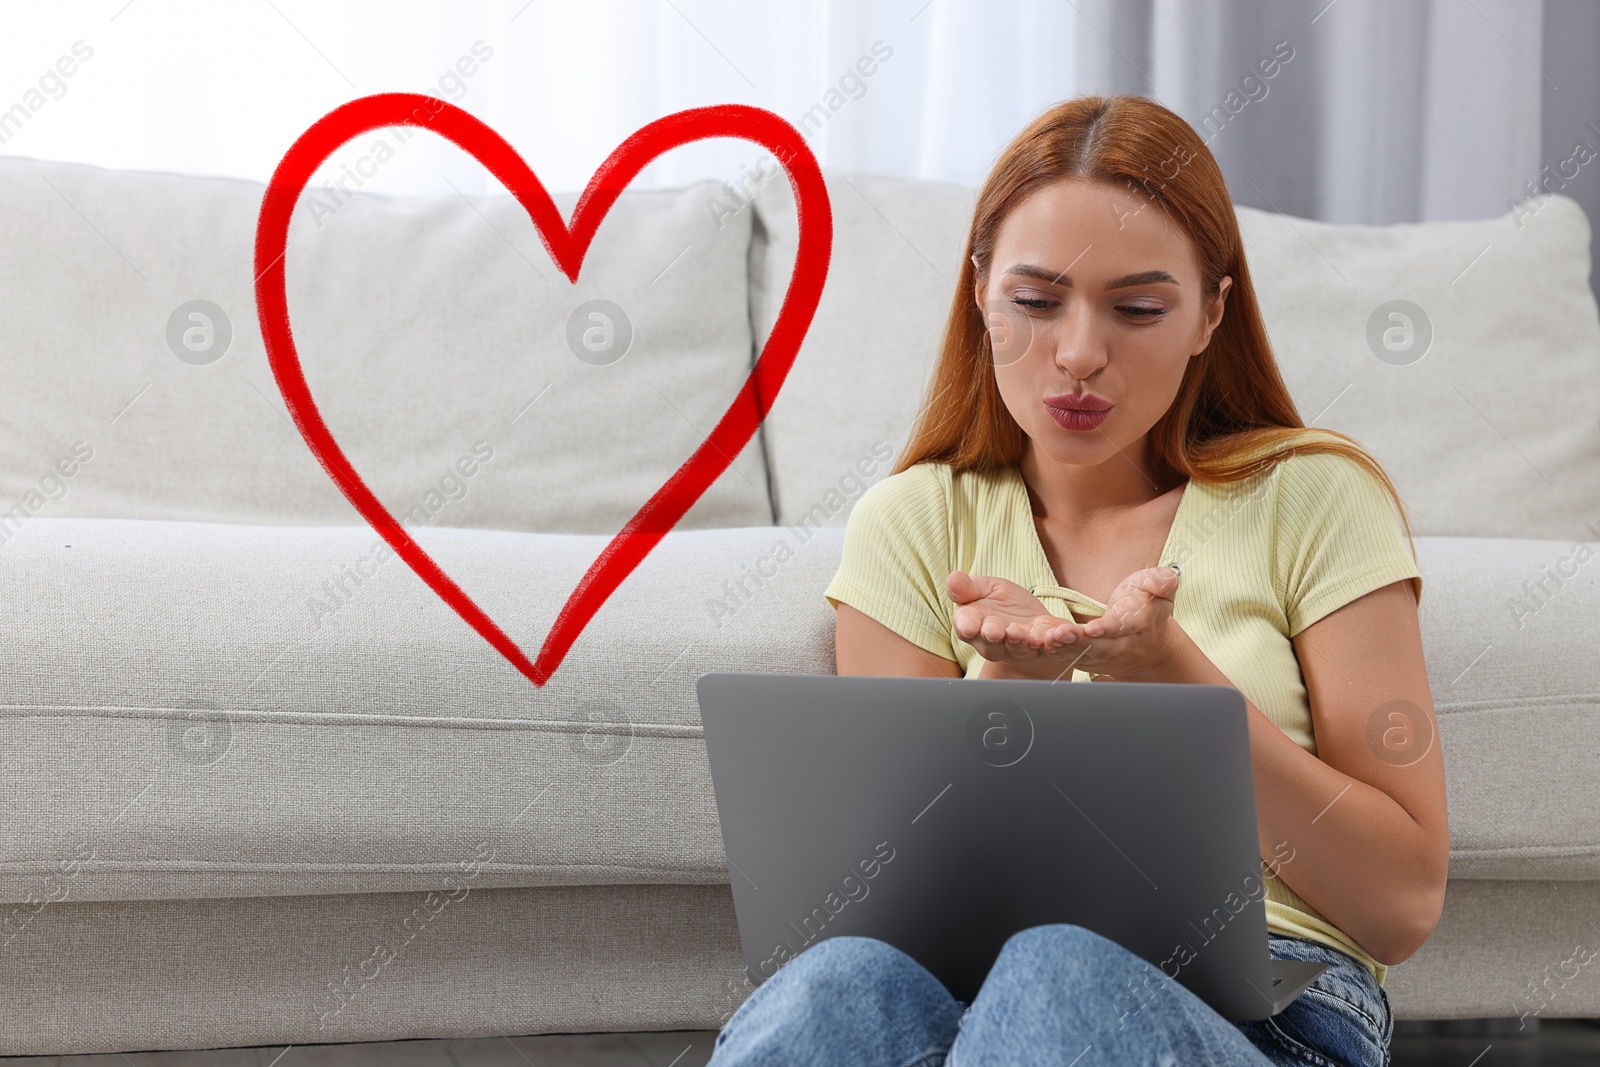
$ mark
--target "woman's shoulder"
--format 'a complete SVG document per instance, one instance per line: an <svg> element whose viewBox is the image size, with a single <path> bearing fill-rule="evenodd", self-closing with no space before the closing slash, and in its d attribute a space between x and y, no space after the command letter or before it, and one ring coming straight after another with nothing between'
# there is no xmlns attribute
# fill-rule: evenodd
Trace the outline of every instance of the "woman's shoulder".
<svg viewBox="0 0 1600 1067"><path fill-rule="evenodd" d="M1014 466L989 470L959 469L944 461L921 461L876 482L864 493L857 506L867 505L869 511L888 509L903 511L907 509L936 512L944 519L980 513L989 507L1015 474Z"/></svg>
<svg viewBox="0 0 1600 1067"><path fill-rule="evenodd" d="M1275 464L1272 473L1281 506L1294 507L1326 506L1328 501L1338 501L1346 505L1373 505L1388 499L1381 483L1365 465L1350 455L1336 452L1299 452L1284 457Z"/></svg>
<svg viewBox="0 0 1600 1067"><path fill-rule="evenodd" d="M855 526L867 525L908 531L919 528L944 528L951 492L951 469L946 463L919 462L879 480L867 487L852 509L848 522Z"/></svg>
<svg viewBox="0 0 1600 1067"><path fill-rule="evenodd" d="M896 473L888 475L872 485L869 491L877 491L881 495L930 495L935 492L947 489L951 483L953 475L951 465L945 462L923 461L911 465Z"/></svg>
<svg viewBox="0 0 1600 1067"><path fill-rule="evenodd" d="M921 461L875 482L858 499L847 522L863 533L919 541L930 545L947 543L961 532L985 525L993 515L1004 511L1009 478L1015 477L1015 467L990 470L960 469L945 461Z"/></svg>
<svg viewBox="0 0 1600 1067"><path fill-rule="evenodd" d="M1365 468L1353 457L1345 453L1324 451L1300 451L1283 457L1274 465L1280 477L1316 480L1348 477L1351 472L1365 472Z"/></svg>
<svg viewBox="0 0 1600 1067"><path fill-rule="evenodd" d="M1298 453L1277 463L1276 527L1272 543L1274 586L1280 591L1291 638L1336 608L1384 584L1407 578L1420 598L1421 580L1419 566L1388 488L1359 458L1341 452Z"/></svg>

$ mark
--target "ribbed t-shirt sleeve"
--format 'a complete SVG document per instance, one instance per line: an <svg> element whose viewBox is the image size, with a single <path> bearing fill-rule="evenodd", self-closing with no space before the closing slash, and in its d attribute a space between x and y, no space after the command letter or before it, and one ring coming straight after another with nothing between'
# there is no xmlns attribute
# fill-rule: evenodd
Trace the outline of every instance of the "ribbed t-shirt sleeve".
<svg viewBox="0 0 1600 1067"><path fill-rule="evenodd" d="M920 463L871 485L855 504L847 521L840 565L823 594L833 608L845 602L920 647L949 660L957 660L950 638L951 617L945 583L949 573L948 502L943 483L931 466Z"/></svg>
<svg viewBox="0 0 1600 1067"><path fill-rule="evenodd" d="M1329 453L1298 454L1280 462L1273 574L1292 637L1333 611L1371 591L1403 579L1415 579L1413 587L1420 596L1421 577L1389 494L1378 480L1352 458Z"/></svg>

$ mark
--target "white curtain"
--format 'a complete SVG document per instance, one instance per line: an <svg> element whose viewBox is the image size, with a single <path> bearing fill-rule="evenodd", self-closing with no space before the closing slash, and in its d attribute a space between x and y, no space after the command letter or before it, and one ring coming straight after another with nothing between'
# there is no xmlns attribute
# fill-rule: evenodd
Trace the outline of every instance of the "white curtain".
<svg viewBox="0 0 1600 1067"><path fill-rule="evenodd" d="M0 153L123 167L266 178L291 141L326 111L358 95L397 90L433 92L481 117L513 143L553 190L578 190L619 141L644 123L684 108L736 101L771 109L801 128L823 165L976 184L1009 139L1044 107L1082 92L1138 92L1163 101L1199 129L1222 164L1236 202L1331 221L1376 223L1496 215L1563 170L1560 190L1600 209L1599 165L1571 164L1575 141L1600 149L1600 83L1593 58L1600 46L1600 6L1585 0L847 0L235 0L101 0L0 6ZM491 192L494 181L453 146L429 134L411 139L361 187L400 195ZM710 178L735 181L767 154L745 143L721 138L675 149L639 176L640 188ZM349 145L323 169L330 181L372 150L378 131Z"/></svg>
<svg viewBox="0 0 1600 1067"><path fill-rule="evenodd" d="M328 3L321 0L107 0L96 3L0 7L0 61L18 87L12 98L81 40L94 54L0 145L0 153L126 167L266 179L291 142L321 115L351 98L386 91L433 92L485 120L512 143L552 190L579 190L614 147L638 126L681 109L735 101L770 109L800 127L823 164L975 184L1008 138L1037 111L1073 93L1076 17L1068 4L1019 0L983 3L831 0L755 4L734 0L370 0ZM494 181L452 146L429 136L409 140L362 188L404 195L488 191ZM742 142L720 138L675 149L641 174L638 187L678 184L706 177L733 180L767 154ZM368 150L376 135L353 142L324 169L333 178Z"/></svg>

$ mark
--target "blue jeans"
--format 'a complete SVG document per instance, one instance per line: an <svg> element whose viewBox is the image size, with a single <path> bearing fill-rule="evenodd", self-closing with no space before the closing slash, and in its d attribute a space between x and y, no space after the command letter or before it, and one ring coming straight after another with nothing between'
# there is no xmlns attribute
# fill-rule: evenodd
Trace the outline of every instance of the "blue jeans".
<svg viewBox="0 0 1600 1067"><path fill-rule="evenodd" d="M1072 924L1049 924L1022 930L1008 939L971 1005L954 998L934 976L903 952L878 939L843 935L818 941L789 961L745 1000L717 1036L709 1067L764 1065L847 1067L1023 1067L1027 1065L1129 1067L1308 1065L1315 1067L1389 1067L1393 1019L1387 995L1364 966L1348 955L1313 942L1269 934L1269 949L1275 958L1319 960L1331 964L1286 1010L1268 1020L1231 1022L1157 967L1092 930Z"/></svg>

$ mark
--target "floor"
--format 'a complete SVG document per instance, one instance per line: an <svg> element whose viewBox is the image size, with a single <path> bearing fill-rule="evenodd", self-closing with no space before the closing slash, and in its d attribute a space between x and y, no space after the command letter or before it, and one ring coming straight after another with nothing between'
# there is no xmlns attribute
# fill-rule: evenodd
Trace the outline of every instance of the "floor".
<svg viewBox="0 0 1600 1067"><path fill-rule="evenodd" d="M1522 1021L1514 1017L1501 1020L1465 1020L1445 1023L1397 1022L1391 1046L1392 1067L1588 1067L1600 1064L1600 1020L1530 1019L1532 1034L1518 1029Z"/></svg>
<svg viewBox="0 0 1600 1067"><path fill-rule="evenodd" d="M2 1067L261 1067L565 1067L702 1067L710 1058L715 1031L666 1031L638 1033L558 1035L456 1040L416 1040L363 1044L325 1044L186 1051L47 1057L0 1057Z"/></svg>
<svg viewBox="0 0 1600 1067"><path fill-rule="evenodd" d="M366 1044L335 1044L54 1057L0 1057L0 1067L113 1067L439 1067L703 1067L709 1058L715 1031L669 1031L595 1035L551 1035L463 1040L421 1040ZM1535 1033L1513 1033L1517 1019L1487 1023L1398 1023L1392 1045L1392 1067L1591 1067L1600 1063L1600 1020L1534 1020Z"/></svg>

